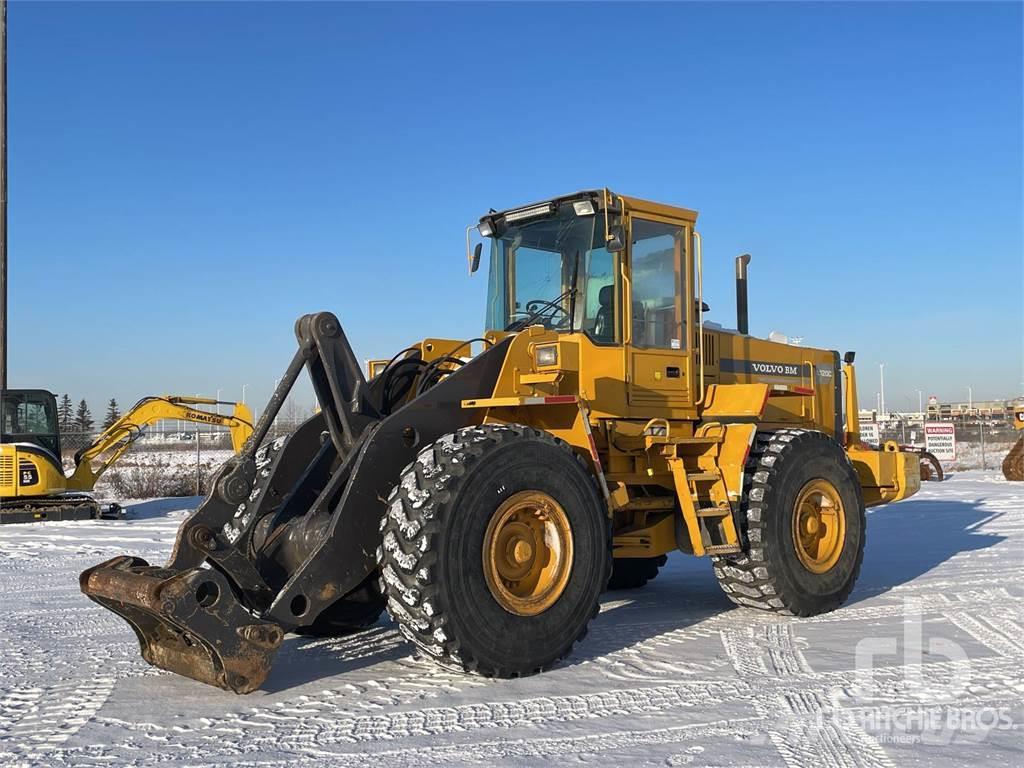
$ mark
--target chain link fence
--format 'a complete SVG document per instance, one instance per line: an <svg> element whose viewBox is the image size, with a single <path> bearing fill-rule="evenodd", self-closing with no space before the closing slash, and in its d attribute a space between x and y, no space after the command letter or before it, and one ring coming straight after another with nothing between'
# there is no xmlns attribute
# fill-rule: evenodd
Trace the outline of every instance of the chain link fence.
<svg viewBox="0 0 1024 768"><path fill-rule="evenodd" d="M119 500L174 496L207 495L210 491L210 484L220 467L233 454L230 434L227 430L203 427L200 432L195 429L196 425L183 423L179 428L168 427L158 431L149 430L100 478L94 491L102 499ZM94 444L101 431L67 431L61 433L62 458L65 470L69 474L74 470L76 454ZM267 440L295 431L302 421L280 419L270 429Z"/></svg>
<svg viewBox="0 0 1024 768"><path fill-rule="evenodd" d="M953 427L955 438L955 460L941 460L944 471L960 471L972 469L999 469L1004 458L1021 435L1008 420L992 419L993 420L927 422ZM897 420L879 424L880 441L895 440L898 444L926 448L924 428L919 420Z"/></svg>

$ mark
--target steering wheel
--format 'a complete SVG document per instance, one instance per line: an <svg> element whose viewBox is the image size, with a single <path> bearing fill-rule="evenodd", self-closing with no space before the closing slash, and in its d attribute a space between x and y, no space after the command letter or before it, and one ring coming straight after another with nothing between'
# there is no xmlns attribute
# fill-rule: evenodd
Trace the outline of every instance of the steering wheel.
<svg viewBox="0 0 1024 768"><path fill-rule="evenodd" d="M541 315L549 310L553 311L552 316L543 319L546 326L550 321L550 328L557 328L569 318L569 312L559 303L563 296L550 300L535 299L527 301L524 310L517 310L513 311L513 316L522 316L523 320L514 320L506 326L505 331L513 330L528 318L542 319ZM556 313L560 313L562 317L556 322Z"/></svg>

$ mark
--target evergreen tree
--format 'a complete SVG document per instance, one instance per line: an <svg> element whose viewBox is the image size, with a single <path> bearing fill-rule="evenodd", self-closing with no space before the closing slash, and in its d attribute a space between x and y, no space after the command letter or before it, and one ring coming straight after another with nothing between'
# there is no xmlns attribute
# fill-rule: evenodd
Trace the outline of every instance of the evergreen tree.
<svg viewBox="0 0 1024 768"><path fill-rule="evenodd" d="M66 433L71 430L73 423L73 404L71 399L68 394L64 394L61 399L58 410L59 430Z"/></svg>
<svg viewBox="0 0 1024 768"><path fill-rule="evenodd" d="M115 398L111 398L109 402L107 411L103 425L104 430L113 425L121 416L118 405Z"/></svg>
<svg viewBox="0 0 1024 768"><path fill-rule="evenodd" d="M88 406L86 401L83 397L78 406L74 423L75 429L82 432L89 432L92 428L94 423Z"/></svg>

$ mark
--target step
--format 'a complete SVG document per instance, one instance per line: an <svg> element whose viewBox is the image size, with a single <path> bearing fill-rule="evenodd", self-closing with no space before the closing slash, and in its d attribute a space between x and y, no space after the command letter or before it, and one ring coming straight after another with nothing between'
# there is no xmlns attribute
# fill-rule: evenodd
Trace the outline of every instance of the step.
<svg viewBox="0 0 1024 768"><path fill-rule="evenodd" d="M693 481L715 481L719 480L721 476L718 472L687 472L687 479Z"/></svg>
<svg viewBox="0 0 1024 768"><path fill-rule="evenodd" d="M725 544L727 545L715 545L705 546L705 554L710 555L733 554L740 553L742 550L739 544L733 545Z"/></svg>
<svg viewBox="0 0 1024 768"><path fill-rule="evenodd" d="M714 506L710 506L708 507L699 507L695 510L697 518L719 518L728 516L732 514L731 509Z"/></svg>
<svg viewBox="0 0 1024 768"><path fill-rule="evenodd" d="M732 514L731 510L727 508L713 507L705 507L696 509L696 516L699 518L724 517L728 516Z"/></svg>
<svg viewBox="0 0 1024 768"><path fill-rule="evenodd" d="M663 497L639 497L631 499L624 505L618 511L657 511L674 509L676 504L676 498L673 496L665 496Z"/></svg>

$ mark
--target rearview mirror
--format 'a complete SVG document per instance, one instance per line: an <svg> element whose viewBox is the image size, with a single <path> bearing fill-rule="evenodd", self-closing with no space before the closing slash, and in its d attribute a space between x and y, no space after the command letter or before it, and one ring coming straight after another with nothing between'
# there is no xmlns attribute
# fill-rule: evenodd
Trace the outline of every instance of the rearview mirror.
<svg viewBox="0 0 1024 768"><path fill-rule="evenodd" d="M478 270L480 262L482 249L482 243L478 242L475 246L470 264L470 274L474 273Z"/></svg>
<svg viewBox="0 0 1024 768"><path fill-rule="evenodd" d="M610 252L620 252L625 249L625 237L624 228L620 225L614 225L609 227L606 245L606 249Z"/></svg>

